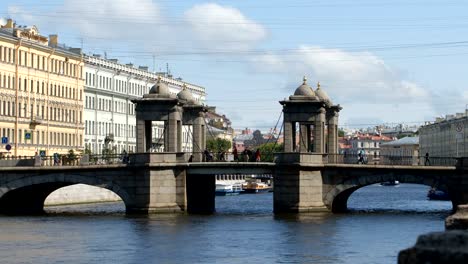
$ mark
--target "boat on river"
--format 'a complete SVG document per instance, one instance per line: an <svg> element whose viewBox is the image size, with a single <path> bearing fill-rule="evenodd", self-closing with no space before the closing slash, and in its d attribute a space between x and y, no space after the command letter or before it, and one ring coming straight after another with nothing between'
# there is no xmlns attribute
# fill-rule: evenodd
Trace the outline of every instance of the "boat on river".
<svg viewBox="0 0 468 264"><path fill-rule="evenodd" d="M271 188L268 184L261 182L246 182L242 187L244 193L265 193L270 191L271 189Z"/></svg>
<svg viewBox="0 0 468 264"><path fill-rule="evenodd" d="M392 181L388 181L380 183L381 186L395 186L400 184L399 181L395 180L390 180Z"/></svg>
<svg viewBox="0 0 468 264"><path fill-rule="evenodd" d="M439 189L432 187L428 192L427 196L429 199L430 200L436 200L449 201L450 199L449 194L441 190L437 190Z"/></svg>
<svg viewBox="0 0 468 264"><path fill-rule="evenodd" d="M239 194L243 191L242 188L241 184L224 184L218 183L216 184L215 195L220 196L238 195Z"/></svg>

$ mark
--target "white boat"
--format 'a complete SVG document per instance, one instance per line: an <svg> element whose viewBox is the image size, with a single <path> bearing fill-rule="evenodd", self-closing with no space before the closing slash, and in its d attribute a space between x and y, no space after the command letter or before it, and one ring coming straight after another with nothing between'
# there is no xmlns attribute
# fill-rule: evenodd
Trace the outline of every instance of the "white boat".
<svg viewBox="0 0 468 264"><path fill-rule="evenodd" d="M218 183L216 184L215 195L219 196L238 195L242 190L242 186L239 184L224 184Z"/></svg>

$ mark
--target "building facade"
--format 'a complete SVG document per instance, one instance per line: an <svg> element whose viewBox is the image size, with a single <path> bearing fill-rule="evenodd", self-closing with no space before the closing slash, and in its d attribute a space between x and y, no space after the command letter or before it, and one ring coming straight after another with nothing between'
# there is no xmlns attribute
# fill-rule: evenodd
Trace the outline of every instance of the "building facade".
<svg viewBox="0 0 468 264"><path fill-rule="evenodd" d="M405 137L398 140L385 143L380 145L380 164L393 165L416 165L420 164L419 143L419 137Z"/></svg>
<svg viewBox="0 0 468 264"><path fill-rule="evenodd" d="M448 115L444 118L437 118L435 122L429 123L423 126L419 129L420 145L420 151L421 155L426 155L427 152L431 159L439 157L439 158L452 157L468 157L468 110L465 110L465 113L458 113L455 115Z"/></svg>
<svg viewBox="0 0 468 264"><path fill-rule="evenodd" d="M377 134L368 134L356 133L355 135L339 139L339 153L345 155L358 156L359 153L363 154L367 156L369 162L379 162L381 153L380 145L384 143L392 141L394 139L389 137Z"/></svg>
<svg viewBox="0 0 468 264"><path fill-rule="evenodd" d="M58 44L58 35L41 36L37 27L17 26L10 18L5 25L0 28L0 129L2 140L2 155L18 156L49 155L55 153L66 154L70 149L77 150L83 148L84 127L83 110L83 71L84 65L80 49L67 48Z"/></svg>
<svg viewBox="0 0 468 264"><path fill-rule="evenodd" d="M191 92L196 102L205 103L205 88L182 81L163 74L150 72L147 67L135 67L131 64L121 64L115 59L105 59L96 54L92 56L84 56L85 70L85 85L84 112L85 132L84 143L86 148L95 154L100 154L107 149L111 149L113 153L136 152L136 141L135 128L136 122L134 106L131 100L139 98L148 93L151 87L155 85L159 78L168 85L170 94L175 95L184 88ZM153 151L162 151L164 125L160 122L153 122ZM187 152L192 151L191 126L184 126L182 151Z"/></svg>

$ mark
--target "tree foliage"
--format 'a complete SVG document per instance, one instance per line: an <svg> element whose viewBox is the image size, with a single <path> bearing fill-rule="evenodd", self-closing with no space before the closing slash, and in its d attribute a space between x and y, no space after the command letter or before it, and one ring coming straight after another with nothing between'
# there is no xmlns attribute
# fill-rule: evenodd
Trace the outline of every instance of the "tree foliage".
<svg viewBox="0 0 468 264"><path fill-rule="evenodd" d="M218 138L214 138L216 139L208 139L206 143L206 145L207 149L211 152L217 153L222 152L228 152L232 145L231 141L224 139Z"/></svg>
<svg viewBox="0 0 468 264"><path fill-rule="evenodd" d="M259 146L260 151L261 155L261 160L264 161L268 162L272 162L274 158L274 153L281 152L283 152L283 146L282 144L278 144L274 142L269 142L271 143L266 143Z"/></svg>
<svg viewBox="0 0 468 264"><path fill-rule="evenodd" d="M340 137L344 137L345 135L345 131L342 129L338 129L338 136Z"/></svg>

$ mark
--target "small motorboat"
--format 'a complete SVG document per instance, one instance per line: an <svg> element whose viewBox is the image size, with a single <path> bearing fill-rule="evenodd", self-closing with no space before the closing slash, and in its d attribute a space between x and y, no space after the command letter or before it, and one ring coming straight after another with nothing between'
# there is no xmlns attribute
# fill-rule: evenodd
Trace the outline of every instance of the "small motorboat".
<svg viewBox="0 0 468 264"><path fill-rule="evenodd" d="M388 181L380 183L381 186L395 186L400 184L398 180L390 180L392 181Z"/></svg>

